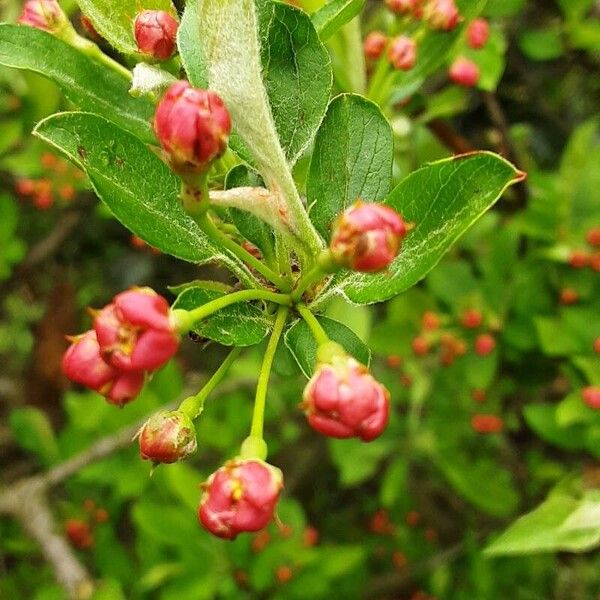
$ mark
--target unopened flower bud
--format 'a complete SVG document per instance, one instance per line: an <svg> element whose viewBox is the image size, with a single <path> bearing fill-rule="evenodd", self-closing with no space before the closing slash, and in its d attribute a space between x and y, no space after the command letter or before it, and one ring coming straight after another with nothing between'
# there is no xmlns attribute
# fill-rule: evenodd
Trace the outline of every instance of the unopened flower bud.
<svg viewBox="0 0 600 600"><path fill-rule="evenodd" d="M24 5L20 16L18 20L18 23L36 28L52 33L57 31L69 22L69 21L56 0L28 0Z"/></svg>
<svg viewBox="0 0 600 600"><path fill-rule="evenodd" d="M331 253L337 264L357 271L368 272L375 272L383 270L393 261L399 251L401 242L408 232L408 227L399 214L390 207L380 204L357 201L345 211L338 218L334 226L330 244Z"/></svg>
<svg viewBox="0 0 600 600"><path fill-rule="evenodd" d="M569 264L572 268L579 269L585 268L589 263L589 254L584 250L579 249L575 249L571 251L568 260Z"/></svg>
<svg viewBox="0 0 600 600"><path fill-rule="evenodd" d="M387 44L387 38L381 31L373 31L367 35L364 41L363 46L364 53L367 59L372 60L376 60L380 58Z"/></svg>
<svg viewBox="0 0 600 600"><path fill-rule="evenodd" d="M600 387L596 386L588 386L583 388L581 392L582 398L587 405L591 408L596 410L600 409Z"/></svg>
<svg viewBox="0 0 600 600"><path fill-rule="evenodd" d="M477 18L470 23L467 29L467 41L469 46L474 49L481 49L486 45L490 35L490 29L488 21L483 18Z"/></svg>
<svg viewBox="0 0 600 600"><path fill-rule="evenodd" d="M201 523L206 529L218 537L233 540L239 533L257 531L267 526L273 517L275 508L284 483L281 470L261 460L231 460L211 475L204 485L204 492L200 505L198 516Z"/></svg>
<svg viewBox="0 0 600 600"><path fill-rule="evenodd" d="M496 347L496 343L495 339L492 335L488 334L481 334L476 338L474 346L475 353L480 356L486 356L492 353Z"/></svg>
<svg viewBox="0 0 600 600"><path fill-rule="evenodd" d="M134 35L137 46L140 52L158 60L165 60L171 57L175 49L178 24L177 20L173 16L166 12L161 10L145 10L137 15L134 24Z"/></svg>
<svg viewBox="0 0 600 600"><path fill-rule="evenodd" d="M196 434L194 424L188 415L182 411L164 411L154 415L143 425L138 434L138 439L141 458L158 463L173 463L186 458L196 450L197 446Z"/></svg>
<svg viewBox="0 0 600 600"><path fill-rule="evenodd" d="M476 309L468 309L462 313L461 318L461 324L466 328L470 329L474 329L480 327L483 321L483 317L480 311Z"/></svg>
<svg viewBox="0 0 600 600"><path fill-rule="evenodd" d="M385 0L385 4L390 11L396 14L407 14L412 12L415 8L417 4L417 0Z"/></svg>
<svg viewBox="0 0 600 600"><path fill-rule="evenodd" d="M389 416L389 393L383 385L373 378L366 367L344 353L331 358L330 362L318 364L316 371L304 390L302 407L306 414L310 426L321 433L336 438L345 438L358 437L364 441L370 441L381 435L387 424Z"/></svg>
<svg viewBox="0 0 600 600"><path fill-rule="evenodd" d="M117 295L112 302L96 314L94 325L102 356L110 365L125 372L138 371L153 371L164 365L178 350L179 339L171 319L169 305L165 299L149 288L135 288Z"/></svg>
<svg viewBox="0 0 600 600"><path fill-rule="evenodd" d="M504 422L502 418L496 415L488 414L475 414L471 420L471 426L476 433L485 434L498 433L502 431L504 427Z"/></svg>
<svg viewBox="0 0 600 600"><path fill-rule="evenodd" d="M64 525L65 533L72 544L79 549L87 549L93 546L94 540L93 534L89 523L80 519L73 518L66 521Z"/></svg>
<svg viewBox="0 0 600 600"><path fill-rule="evenodd" d="M399 36L393 40L388 50L388 59L394 68L400 70L409 70L413 68L416 62L417 54L417 46L415 40L406 36Z"/></svg>
<svg viewBox="0 0 600 600"><path fill-rule="evenodd" d="M221 156L226 150L231 127L230 115L221 98L214 92L194 88L186 81L178 81L170 87L158 105L154 120L154 129L162 148L166 151L173 169L182 172L200 172L207 169L213 161Z"/></svg>
<svg viewBox="0 0 600 600"><path fill-rule="evenodd" d="M123 373L105 362L101 354L95 331L91 330L73 339L71 345L63 357L62 368L65 375L73 381L100 393L112 404L122 405L130 401L138 395L143 386L145 377L143 372L137 372Z"/></svg>
<svg viewBox="0 0 600 600"><path fill-rule="evenodd" d="M429 0L424 9L423 14L425 19L433 29L445 31L450 31L456 27L460 18L460 14L454 0Z"/></svg>
<svg viewBox="0 0 600 600"><path fill-rule="evenodd" d="M600 226L595 228L590 228L586 234L586 240L589 245L596 247L600 247Z"/></svg>
<svg viewBox="0 0 600 600"><path fill-rule="evenodd" d="M480 78L480 70L476 63L469 59L464 57L458 57L452 64L449 70L449 76L452 81L458 85L466 87L474 87L478 82Z"/></svg>

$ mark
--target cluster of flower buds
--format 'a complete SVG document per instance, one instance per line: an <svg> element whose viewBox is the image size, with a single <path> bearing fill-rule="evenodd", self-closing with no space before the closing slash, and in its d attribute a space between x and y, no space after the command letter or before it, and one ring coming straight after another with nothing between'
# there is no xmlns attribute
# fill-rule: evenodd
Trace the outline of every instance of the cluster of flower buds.
<svg viewBox="0 0 600 600"><path fill-rule="evenodd" d="M68 19L56 0L27 0L18 19L18 23L46 31L51 33L55 33L68 24Z"/></svg>
<svg viewBox="0 0 600 600"><path fill-rule="evenodd" d="M588 267L596 272L600 271L600 252L598 249L600 246L600 228L591 228L586 234L586 242L591 247L591 251L587 249L572 249L568 258L568 264L575 269L582 269Z"/></svg>
<svg viewBox="0 0 600 600"><path fill-rule="evenodd" d="M152 416L142 427L138 433L138 438L141 457L154 463L170 464L185 459L196 450L197 444L195 428L192 419L182 410L160 412Z"/></svg>
<svg viewBox="0 0 600 600"><path fill-rule="evenodd" d="M179 340L167 301L149 288L136 288L117 295L110 304L99 311L93 311L94 319L93 329L71 339L72 343L63 358L63 371L68 378L100 393L112 404L123 405L137 396L143 386L146 373L157 369L164 365L177 351Z"/></svg>
<svg viewBox="0 0 600 600"><path fill-rule="evenodd" d="M386 269L399 253L401 243L410 228L395 210L385 205L373 203L366 203L359 200L343 212L334 224L330 244L330 250L332 258L336 264L357 271L372 273Z"/></svg>
<svg viewBox="0 0 600 600"><path fill-rule="evenodd" d="M305 411L310 427L325 435L336 438L347 438L356 437L366 442L373 440L382 434L387 425L390 410L389 393L383 385L373 378L366 367L345 353L339 345L333 342L327 342L318 348L318 363L314 374L305 388L301 408Z"/></svg>
<svg viewBox="0 0 600 600"><path fill-rule="evenodd" d="M178 26L177 20L170 14L161 10L145 10L138 14L134 22L134 35L138 49L143 54L149 58L162 61L170 58L173 54L175 49Z"/></svg>
<svg viewBox="0 0 600 600"><path fill-rule="evenodd" d="M231 129L231 120L228 110L219 96L211 91L194 88L186 81L179 81L171 85L158 105L154 119L154 131L174 171L182 173L197 173L206 171L215 159L219 158L226 150Z"/></svg>
<svg viewBox="0 0 600 600"><path fill-rule="evenodd" d="M279 469L261 460L255 459L237 459L228 462L210 476L203 486L204 491L199 508L198 517L202 525L209 531L218 537L233 540L239 533L259 531L269 524L273 518L276 505L283 487L283 476Z"/></svg>
<svg viewBox="0 0 600 600"><path fill-rule="evenodd" d="M67 162L50 152L46 152L41 155L40 165L44 172L44 176L35 179L31 178L20 178L15 183L15 190L22 198L29 197L36 208L40 210L46 210L51 208L56 200L66 203L72 201L75 197L79 183L85 176L82 171L74 167L69 166Z"/></svg>

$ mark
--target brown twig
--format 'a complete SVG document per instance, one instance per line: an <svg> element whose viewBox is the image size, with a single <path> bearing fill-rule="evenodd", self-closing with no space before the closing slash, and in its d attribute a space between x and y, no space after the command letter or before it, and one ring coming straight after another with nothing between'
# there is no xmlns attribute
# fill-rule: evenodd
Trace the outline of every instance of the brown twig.
<svg viewBox="0 0 600 600"><path fill-rule="evenodd" d="M475 149L467 139L460 135L446 122L440 119L433 119L427 123L428 129L448 148L455 154L461 154L473 152Z"/></svg>

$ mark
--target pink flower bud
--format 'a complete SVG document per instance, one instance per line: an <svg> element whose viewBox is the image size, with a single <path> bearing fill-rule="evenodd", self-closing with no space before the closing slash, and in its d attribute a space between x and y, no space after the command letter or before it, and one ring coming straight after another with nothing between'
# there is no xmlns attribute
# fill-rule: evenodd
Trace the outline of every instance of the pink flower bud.
<svg viewBox="0 0 600 600"><path fill-rule="evenodd" d="M472 417L471 422L472 429L477 433L486 434L498 433L502 431L504 427L504 422L502 418L496 415L490 414L477 414Z"/></svg>
<svg viewBox="0 0 600 600"><path fill-rule="evenodd" d="M600 387L596 386L588 386L582 389L581 394L584 401L590 408L595 409L600 409Z"/></svg>
<svg viewBox="0 0 600 600"><path fill-rule="evenodd" d="M458 57L453 63L450 68L449 73L450 79L457 84L466 87L472 87L476 85L480 78L480 71L478 66L471 60L464 57Z"/></svg>
<svg viewBox="0 0 600 600"><path fill-rule="evenodd" d="M166 411L155 414L143 425L138 434L138 438L141 458L158 463L173 463L186 458L196 450L197 445L195 427L189 416L182 411Z"/></svg>
<svg viewBox="0 0 600 600"><path fill-rule="evenodd" d="M405 36L399 36L393 40L388 50L388 58L393 67L400 70L409 70L413 68L415 64L417 55L417 47L416 43L412 38Z"/></svg>
<svg viewBox="0 0 600 600"><path fill-rule="evenodd" d="M370 441L381 435L387 424L389 416L389 394L385 387L374 379L366 367L347 355L332 356L331 362L318 365L315 373L304 390L302 406L307 416L309 424L312 428L326 435L337 438L359 437L365 442Z"/></svg>
<svg viewBox="0 0 600 600"><path fill-rule="evenodd" d="M257 531L265 527L272 520L276 504L283 486L283 478L280 470L260 460L231 460L211 475L204 485L204 493L200 504L198 516L201 523L206 529L218 537L233 540L239 533Z"/></svg>
<svg viewBox="0 0 600 600"><path fill-rule="evenodd" d="M18 23L36 28L53 33L67 23L67 19L56 0L28 0L24 5L20 16L18 20Z"/></svg>
<svg viewBox="0 0 600 600"><path fill-rule="evenodd" d="M334 259L337 263L357 271L368 272L375 272L383 270L393 261L399 251L401 242L408 232L408 228L400 215L391 208L380 204L357 201L340 216L334 226L330 245L330 249Z"/></svg>
<svg viewBox="0 0 600 600"><path fill-rule="evenodd" d="M472 21L467 28L467 41L469 46L474 49L481 49L486 45L490 35L490 29L488 21L483 18L479 18Z"/></svg>
<svg viewBox="0 0 600 600"><path fill-rule="evenodd" d="M385 0L386 5L390 11L396 14L406 14L410 13L415 9L417 4L417 0Z"/></svg>
<svg viewBox="0 0 600 600"><path fill-rule="evenodd" d="M152 57L159 60L167 60L173 53L175 48L178 23L176 19L165 11L159 10L145 10L137 15L134 24L134 35L139 51Z"/></svg>
<svg viewBox="0 0 600 600"><path fill-rule="evenodd" d="M431 27L438 30L446 31L450 31L456 27L460 18L460 14L455 4L454 0L430 0L424 9L424 17Z"/></svg>
<svg viewBox="0 0 600 600"><path fill-rule="evenodd" d="M160 143L168 155L173 169L184 172L199 172L205 170L213 161L224 153L227 147L231 126L230 115L221 98L214 92L194 88L186 81L178 81L170 87L158 105L154 120L154 129Z"/></svg>
<svg viewBox="0 0 600 600"><path fill-rule="evenodd" d="M144 372L122 373L105 362L101 356L100 349L94 329L74 338L72 344L63 356L62 367L64 374L73 381L96 391L105 396L110 403L122 405L128 402L138 395L144 383Z"/></svg>
<svg viewBox="0 0 600 600"><path fill-rule="evenodd" d="M477 336L474 345L475 353L480 356L486 356L492 353L496 347L496 343L495 339L492 335L488 334L481 334Z"/></svg>
<svg viewBox="0 0 600 600"><path fill-rule="evenodd" d="M179 339L171 322L169 305L165 299L149 288L135 288L115 296L112 303L103 308L95 317L94 325L102 356L111 366L125 372L140 371L153 371L165 364L178 350Z"/></svg>
<svg viewBox="0 0 600 600"><path fill-rule="evenodd" d="M387 44L387 38L381 31L373 31L367 35L364 41L363 46L365 57L370 60L376 60L380 58Z"/></svg>

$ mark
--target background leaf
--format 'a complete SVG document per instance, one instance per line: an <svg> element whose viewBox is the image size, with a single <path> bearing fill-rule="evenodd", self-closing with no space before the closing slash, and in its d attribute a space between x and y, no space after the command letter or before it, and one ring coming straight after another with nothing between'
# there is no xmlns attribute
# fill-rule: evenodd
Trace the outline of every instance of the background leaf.
<svg viewBox="0 0 600 600"><path fill-rule="evenodd" d="M405 178L391 193L385 203L399 211L408 222L414 223L415 227L406 238L398 256L387 272L375 275L351 274L345 277L341 284L349 299L358 303L379 302L388 299L412 286L427 274L456 240L462 234L486 211L491 207L508 186L520 180L521 176L512 165L499 156L485 151L451 158L426 165Z"/></svg>
<svg viewBox="0 0 600 600"><path fill-rule="evenodd" d="M30 27L5 24L0 24L0 63L7 66L34 71L50 79L59 85L67 98L80 109L100 114L144 140L149 142L156 141L150 123L154 108L153 104L146 98L133 99L129 94L130 80L98 63L49 33Z"/></svg>
<svg viewBox="0 0 600 600"><path fill-rule="evenodd" d="M307 324L303 320L299 320L287 330L285 337L285 343L296 360L304 374L308 377L313 375L316 359L317 345ZM361 363L368 366L370 361L370 350L355 333L343 324L326 317L318 316L317 318L330 339L342 345L348 353L355 357Z"/></svg>
<svg viewBox="0 0 600 600"><path fill-rule="evenodd" d="M307 196L311 219L320 233L328 240L331 222L348 206L359 198L369 201L382 201L389 192L391 184L393 153L393 137L391 128L377 105L358 95L344 94L335 98L329 105L326 116L317 134L307 182Z"/></svg>
<svg viewBox="0 0 600 600"><path fill-rule="evenodd" d="M246 302L240 302L220 310L199 322L193 327L193 331L203 337L211 339L227 346L250 346L258 343L265 337L272 327L272 320L257 305ZM192 287L183 291L173 304L173 308L191 310L228 294L212 289L207 289L199 287Z"/></svg>
<svg viewBox="0 0 600 600"><path fill-rule="evenodd" d="M312 20L319 35L322 40L326 40L344 25L352 20L355 16L359 14L365 4L365 0L330 0L312 15Z"/></svg>

